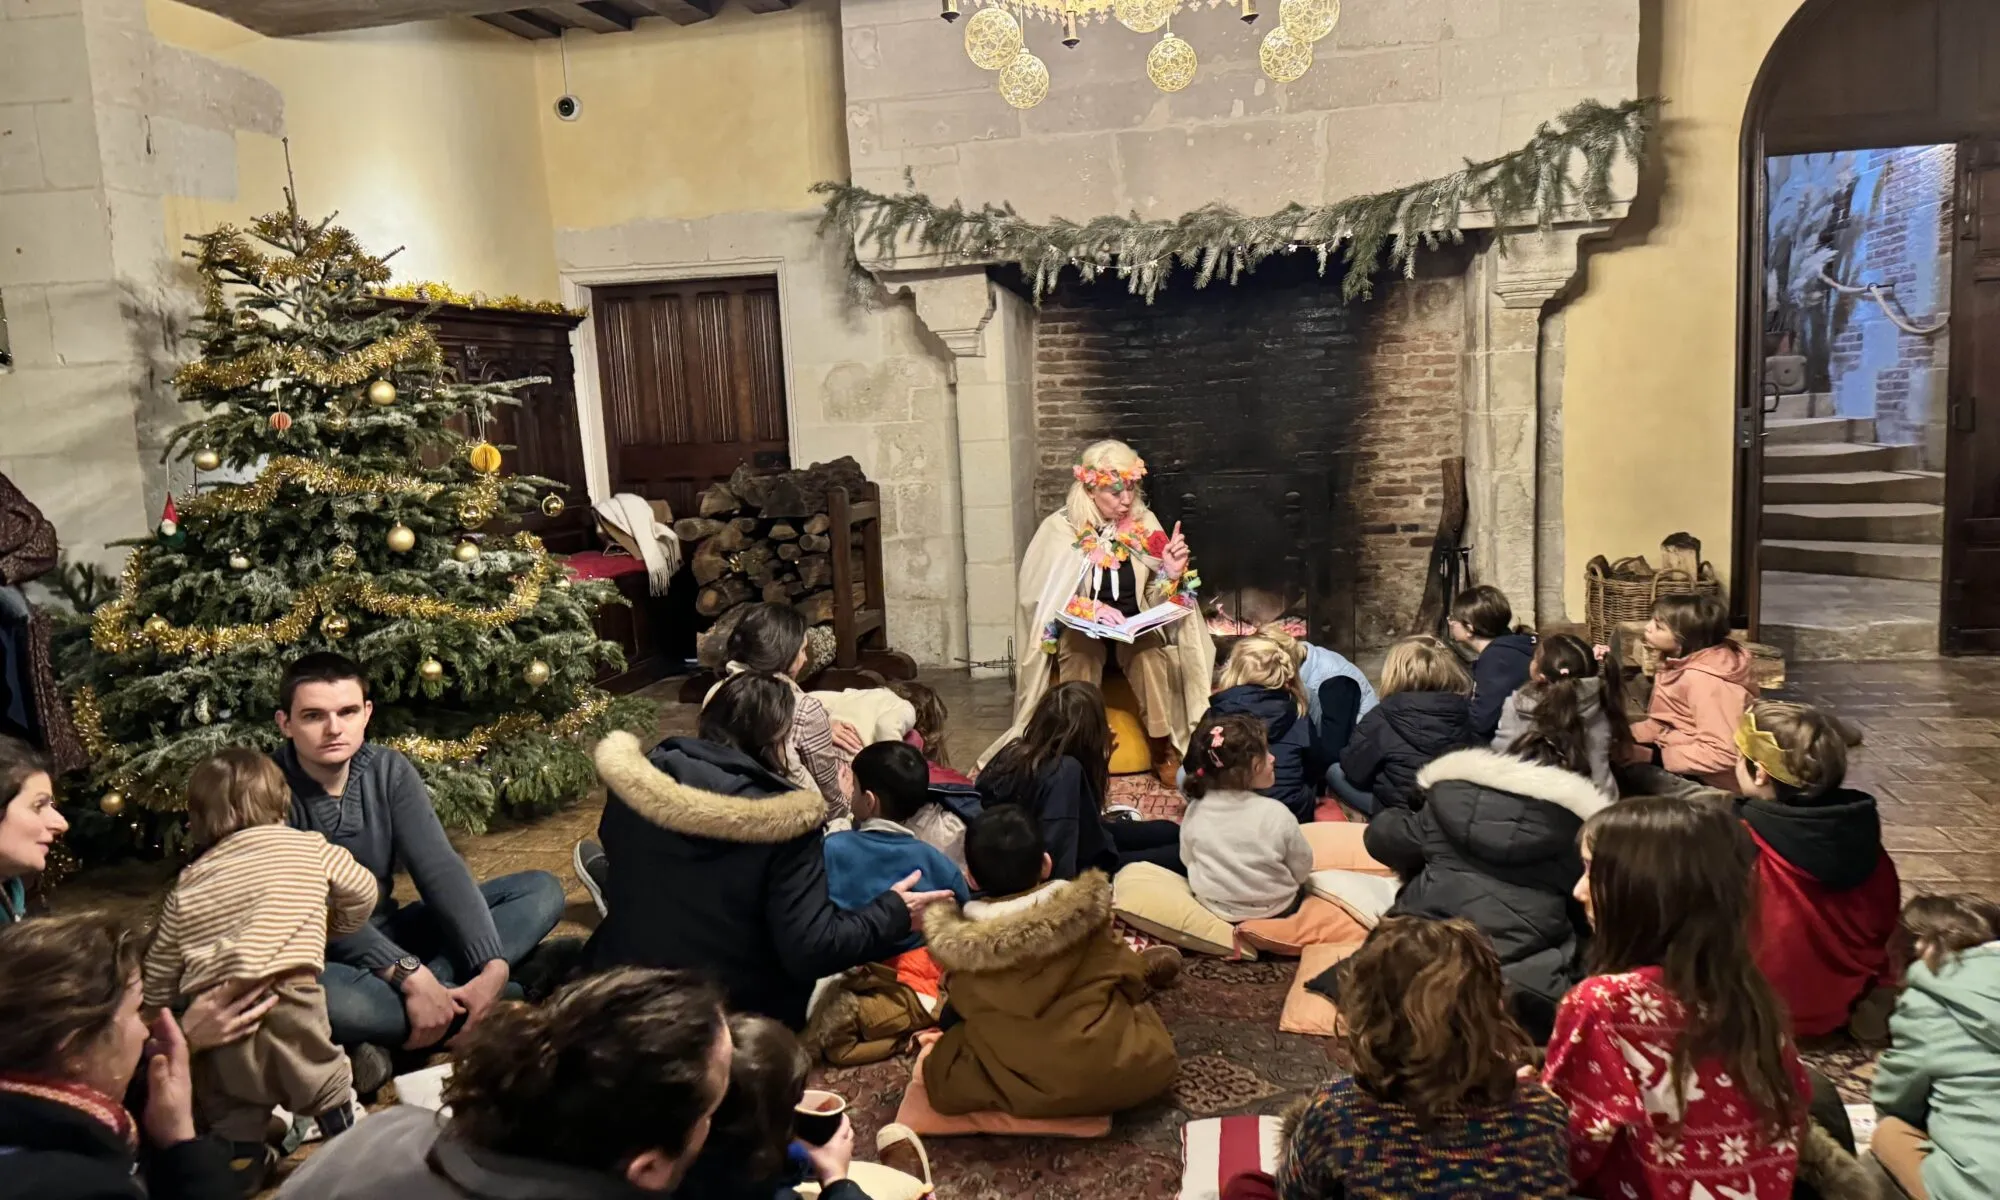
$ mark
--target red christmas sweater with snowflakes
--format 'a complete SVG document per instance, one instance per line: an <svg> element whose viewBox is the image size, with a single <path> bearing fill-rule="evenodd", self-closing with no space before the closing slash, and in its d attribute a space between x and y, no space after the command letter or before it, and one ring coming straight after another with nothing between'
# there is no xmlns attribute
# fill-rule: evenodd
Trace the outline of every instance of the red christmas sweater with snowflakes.
<svg viewBox="0 0 2000 1200"><path fill-rule="evenodd" d="M1570 1106L1570 1167L1579 1194L1604 1200L1778 1200L1790 1196L1797 1167L1797 1141L1770 1138L1741 1088L1715 1059L1698 1061L1685 1087L1685 1107L1677 1095L1669 1064L1687 1018L1681 1005L1663 985L1659 968L1647 967L1628 973L1588 978L1564 998L1559 1009L1543 1075L1544 1083ZM1811 1087L1790 1043L1784 1053L1804 1106Z"/></svg>

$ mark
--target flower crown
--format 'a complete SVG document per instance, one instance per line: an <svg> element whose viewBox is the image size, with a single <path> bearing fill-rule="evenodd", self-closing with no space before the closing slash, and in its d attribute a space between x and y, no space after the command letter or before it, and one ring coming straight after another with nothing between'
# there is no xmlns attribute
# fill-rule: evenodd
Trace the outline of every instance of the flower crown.
<svg viewBox="0 0 2000 1200"><path fill-rule="evenodd" d="M1136 460L1129 469L1103 468L1092 468L1080 464L1073 467L1072 472L1075 479L1089 489L1103 488L1116 492L1137 487L1138 483L1147 473L1144 460Z"/></svg>
<svg viewBox="0 0 2000 1200"><path fill-rule="evenodd" d="M1745 710L1735 732L1735 744L1745 758L1764 769L1769 776L1792 787L1803 787L1801 779L1788 767L1784 750L1770 733L1759 729L1753 711Z"/></svg>

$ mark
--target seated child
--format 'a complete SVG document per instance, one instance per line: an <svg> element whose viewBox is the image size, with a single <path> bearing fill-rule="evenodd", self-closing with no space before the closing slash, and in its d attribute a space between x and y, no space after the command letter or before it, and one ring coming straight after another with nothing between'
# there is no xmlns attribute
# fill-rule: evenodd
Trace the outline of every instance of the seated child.
<svg viewBox="0 0 2000 1200"><path fill-rule="evenodd" d="M1518 1072L1535 1058L1533 1042L1507 1013L1500 964L1483 936L1466 921L1387 917L1341 970L1339 1041L1354 1073L1321 1087L1289 1125L1276 1188L1284 1197L1567 1197L1570 1193L1566 1109L1546 1088Z"/></svg>
<svg viewBox="0 0 2000 1200"><path fill-rule="evenodd" d="M959 867L944 850L920 836L908 822L930 808L926 767L919 751L903 742L878 742L865 747L852 763L855 782L854 829L827 834L823 847L829 896L837 907L850 910L864 909L912 872L919 873L918 891L950 890L961 904L969 899L968 887ZM922 932L914 930L896 948L899 953L922 944Z"/></svg>
<svg viewBox="0 0 2000 1200"><path fill-rule="evenodd" d="M1189 744L1183 790L1190 800L1181 827L1181 854L1195 899L1224 920L1234 922L1281 916L1294 910L1313 868L1314 855L1296 819L1284 805L1258 791L1269 786L1274 772L1262 725L1248 716L1212 716L1196 727Z"/></svg>
<svg viewBox="0 0 2000 1200"><path fill-rule="evenodd" d="M1231 648L1209 708L1199 724L1205 725L1222 716L1241 715L1253 718L1264 727L1269 751L1274 761L1274 782L1260 791L1283 804L1300 823L1314 820L1319 782L1326 768L1315 751L1315 737L1306 716L1309 707L1288 646L1261 635L1240 638Z"/></svg>
<svg viewBox="0 0 2000 1200"><path fill-rule="evenodd" d="M1518 745L1538 727L1537 713L1542 712L1550 724L1565 728L1564 742L1582 750L1587 762L1572 765L1572 770L1585 765L1594 785L1607 800L1617 800L1620 791L1613 774L1613 746L1631 744L1622 689L1622 674L1615 659L1608 655L1603 665L1595 657L1592 647L1573 635L1559 634L1538 638L1528 680L1506 703L1494 741L1494 750L1519 754Z"/></svg>
<svg viewBox="0 0 2000 1200"><path fill-rule="evenodd" d="M1376 706L1379 698L1363 670L1338 652L1303 641L1302 622L1284 620L1285 600L1277 594L1257 587L1233 591L1215 606L1226 637L1255 633L1279 642L1291 652L1307 698L1311 723L1321 740L1321 754L1331 763L1346 743L1356 721ZM1218 622L1211 621L1211 629L1216 631Z"/></svg>
<svg viewBox="0 0 2000 1200"><path fill-rule="evenodd" d="M947 783L969 785L972 781L970 777L950 766L946 736L948 709L935 690L919 681L892 681L886 686L911 705L915 716L915 723L906 740L917 746L930 766L930 780L932 784Z"/></svg>
<svg viewBox="0 0 2000 1200"><path fill-rule="evenodd" d="M1728 791L1736 787L1735 727L1745 708L1756 699L1757 689L1751 676L1752 654L1746 646L1731 639L1727 608L1720 599L1709 595L1660 596L1643 634L1646 644L1664 656L1655 676L1646 718L1632 725L1631 736L1644 758L1648 753L1665 771Z"/></svg>
<svg viewBox="0 0 2000 1200"><path fill-rule="evenodd" d="M1482 744L1495 738L1505 701L1528 680L1535 639L1531 632L1511 630L1513 616L1510 602L1502 591L1487 584L1464 590L1453 601L1447 626L1453 640L1470 648L1478 656L1471 671L1474 683L1471 705L1472 731Z"/></svg>
<svg viewBox="0 0 2000 1200"><path fill-rule="evenodd" d="M1975 1200L1991 1196L2000 1171L2000 1059L2000 905L1971 895L1918 896L1903 909L1902 924L1915 952L1890 1027L1892 1044L1877 1063L1871 1098L1880 1114L1872 1145L1875 1158L1905 1195L1916 1200Z"/></svg>
<svg viewBox="0 0 2000 1200"><path fill-rule="evenodd" d="M1898 926L1899 882L1894 863L1882 846L1879 815L1873 796L1843 787L1847 756L1841 733L1823 713L1807 705L1761 701L1742 716L1734 739L1741 752L1733 788L1747 797L1738 808L1756 843L1759 902L1754 941L1757 962L1787 1005L1797 1037L1826 1035L1847 1023L1857 1003L1877 985L1892 982L1890 950Z"/></svg>
<svg viewBox="0 0 2000 1200"><path fill-rule="evenodd" d="M1073 880L1049 882L1051 863L1035 820L1017 805L990 807L968 830L966 851L971 882L991 898L960 906L945 901L924 914L929 951L945 971L951 1010L960 1018L938 1038L924 1064L924 1081L932 1107L946 1115L996 1111L1030 1119L1103 1115L1144 1103L1171 1087L1178 1068L1173 1039L1150 1003L1147 963L1112 932L1111 883L1094 869Z"/></svg>
<svg viewBox="0 0 2000 1200"><path fill-rule="evenodd" d="M187 791L189 830L199 856L181 873L160 915L143 967L144 1003L152 1010L226 982L264 980L279 999L249 1038L193 1056L192 1074L195 1105L209 1131L231 1144L232 1158L242 1161L246 1194L255 1194L273 1163L264 1138L274 1105L314 1119L329 1138L352 1124L354 1099L349 1058L332 1040L324 992L318 980L328 939L353 933L366 922L377 900L376 878L344 849L330 844L320 834L288 827L292 792L274 760L246 747L218 753L193 769Z"/></svg>
<svg viewBox="0 0 2000 1200"><path fill-rule="evenodd" d="M1474 745L1469 703L1474 684L1456 654L1435 636L1419 635L1398 640L1384 660L1382 702L1361 719L1338 761L1328 772L1327 783L1343 801L1369 817L1388 807L1418 809L1425 799L1415 780L1422 768L1441 755Z"/></svg>

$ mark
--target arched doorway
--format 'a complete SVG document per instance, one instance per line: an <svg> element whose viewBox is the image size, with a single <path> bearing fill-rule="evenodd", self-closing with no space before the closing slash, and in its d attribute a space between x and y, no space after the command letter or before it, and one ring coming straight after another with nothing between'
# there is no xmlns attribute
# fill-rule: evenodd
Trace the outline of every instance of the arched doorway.
<svg viewBox="0 0 2000 1200"><path fill-rule="evenodd" d="M1752 91L1743 137L1735 572L1737 613L1797 657L1872 657L1884 654L2000 652L2000 5L1987 0L1807 0L1776 42ZM1844 289L1882 284L1886 302Z"/></svg>

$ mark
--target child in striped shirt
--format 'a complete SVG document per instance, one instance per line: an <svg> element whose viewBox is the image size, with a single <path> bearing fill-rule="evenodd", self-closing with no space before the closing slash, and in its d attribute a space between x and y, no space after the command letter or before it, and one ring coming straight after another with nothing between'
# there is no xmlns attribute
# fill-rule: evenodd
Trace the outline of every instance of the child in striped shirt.
<svg viewBox="0 0 2000 1200"><path fill-rule="evenodd" d="M228 749L198 765L189 779L187 803L191 836L200 854L182 873L164 905L143 965L145 1005L155 1008L229 981L263 980L279 1000L249 1038L199 1054L192 1062L194 1100L208 1130L231 1143L232 1157L252 1195L274 1162L263 1138L274 1106L315 1118L326 1137L348 1129L353 1114L352 1071L345 1053L333 1041L320 981L328 939L356 931L367 921L378 896L374 875L318 833L289 828L290 789L278 765L257 750Z"/></svg>

